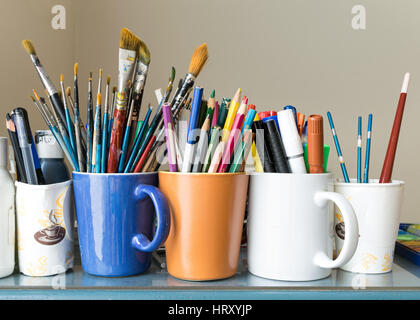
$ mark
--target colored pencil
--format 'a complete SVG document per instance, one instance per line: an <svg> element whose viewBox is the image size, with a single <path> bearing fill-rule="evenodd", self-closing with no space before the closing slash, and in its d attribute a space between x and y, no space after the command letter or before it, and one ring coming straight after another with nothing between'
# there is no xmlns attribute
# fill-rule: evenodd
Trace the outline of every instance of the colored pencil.
<svg viewBox="0 0 420 320"><path fill-rule="evenodd" d="M232 128L239 107L241 92L241 88L238 88L234 96L231 101L225 123L223 128L222 139L222 140L226 142L228 140L231 128Z"/></svg>
<svg viewBox="0 0 420 320"><path fill-rule="evenodd" d="M410 74L406 73L404 77L403 83L396 112L392 129L390 136L388 145L382 169L379 181L379 183L387 183L391 182L394 161L397 148L398 141L401 124L406 100L407 92L408 87L410 78Z"/></svg>
<svg viewBox="0 0 420 320"><path fill-rule="evenodd" d="M241 129L244 121L246 108L248 99L245 95L236 115L227 140L226 148L222 157L221 163L219 167L217 172L221 173L225 172L230 164L231 164L231 160L234 154L233 153L235 148L235 144L237 143L241 133ZM223 135L222 140L223 142Z"/></svg>

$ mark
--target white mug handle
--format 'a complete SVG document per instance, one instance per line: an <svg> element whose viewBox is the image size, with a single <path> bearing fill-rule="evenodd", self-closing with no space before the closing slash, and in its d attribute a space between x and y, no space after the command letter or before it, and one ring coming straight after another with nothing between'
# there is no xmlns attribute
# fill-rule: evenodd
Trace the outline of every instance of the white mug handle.
<svg viewBox="0 0 420 320"><path fill-rule="evenodd" d="M314 263L320 267L325 268L337 268L342 266L350 260L356 251L359 236L358 223L354 210L349 201L345 199L345 197L340 194L333 192L328 192L320 191L315 193L314 197L314 201L317 206L322 207L326 206L329 199L334 202L340 210L343 216L345 227L345 238L343 247L338 257L334 260L330 259L325 252L319 252L314 255Z"/></svg>

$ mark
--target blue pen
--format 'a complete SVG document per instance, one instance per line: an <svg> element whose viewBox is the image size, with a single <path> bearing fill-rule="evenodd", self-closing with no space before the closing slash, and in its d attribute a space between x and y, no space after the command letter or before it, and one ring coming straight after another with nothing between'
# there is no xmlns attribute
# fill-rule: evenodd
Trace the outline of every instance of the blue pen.
<svg viewBox="0 0 420 320"><path fill-rule="evenodd" d="M124 170L124 173L128 173L134 169L135 159L137 159L138 148L139 148L142 141L142 137L144 133L146 128L152 111L152 107L150 105L144 120L140 128L139 133L135 139L133 148L126 166Z"/></svg>
<svg viewBox="0 0 420 320"><path fill-rule="evenodd" d="M327 112L327 114L329 122L333 137L337 152L338 155L341 168L344 178L345 182L348 183L350 182L346 168L344 160L340 147L338 139L334 126L332 118L330 112Z"/></svg>
<svg viewBox="0 0 420 320"><path fill-rule="evenodd" d="M203 91L203 87L195 87L194 90L189 121L187 133L187 141L184 153L184 157L182 167L182 173L190 172L191 166L193 160L194 154L194 149L196 141L196 133L194 132L198 125L199 118L202 98Z"/></svg>
<svg viewBox="0 0 420 320"><path fill-rule="evenodd" d="M357 183L362 183L361 170L362 172L361 166L362 158L361 160L362 150L362 119L359 115L358 120L358 127L357 146Z"/></svg>
<svg viewBox="0 0 420 320"><path fill-rule="evenodd" d="M365 163L364 176L363 182L365 183L368 183L369 179L369 168L370 152L371 140L372 120L372 114L369 114L368 123L368 127L366 145Z"/></svg>

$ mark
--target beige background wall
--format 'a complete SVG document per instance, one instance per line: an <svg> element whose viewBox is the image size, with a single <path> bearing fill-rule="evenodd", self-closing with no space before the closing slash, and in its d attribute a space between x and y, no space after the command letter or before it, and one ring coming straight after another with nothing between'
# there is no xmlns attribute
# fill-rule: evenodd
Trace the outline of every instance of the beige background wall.
<svg viewBox="0 0 420 320"><path fill-rule="evenodd" d="M112 76L112 83L116 80L119 32L122 27L129 27L146 42L151 52L152 58L143 106L150 102L155 105L154 88L165 88L171 65L177 68L177 78L185 75L194 48L203 42L208 43L210 58L197 83L205 87L206 96L214 87L218 98L232 95L239 86L259 111L271 109L277 110L290 103L306 114L318 113L326 116L324 124L326 143L334 145L326 118L327 110L332 112L350 176L355 177L357 116L363 116L363 132L365 136L368 113L374 113L371 161L371 178L379 176L393 120L404 73L409 70L412 76L400 138L393 177L407 181L402 221L420 222L417 182L420 178L417 158L420 146L418 128L420 93L419 89L420 59L420 21L418 17L420 2L415 0L399 1L382 0L334 1L319 1L185 0L125 0L31 1L1 0L0 23L2 44L0 69L1 73L0 86L3 90L1 110L3 114L12 107L20 105L33 109L28 97L33 87L41 89L38 79L20 43L25 37L33 40L40 58L54 80L63 71L67 80L71 79L73 62L79 62L81 90L86 88L88 72L94 71L96 81L99 67ZM51 6L61 4L67 8L67 30L53 30L51 26ZM356 31L351 28L352 7L358 4L365 6L367 15L367 29ZM342 178L335 150L333 147L328 168ZM33 130L43 125L39 115L33 110L31 122ZM81 102L86 101L86 91L81 91ZM86 115L86 105L82 103L82 116ZM0 134L5 135L5 129L1 125Z"/></svg>

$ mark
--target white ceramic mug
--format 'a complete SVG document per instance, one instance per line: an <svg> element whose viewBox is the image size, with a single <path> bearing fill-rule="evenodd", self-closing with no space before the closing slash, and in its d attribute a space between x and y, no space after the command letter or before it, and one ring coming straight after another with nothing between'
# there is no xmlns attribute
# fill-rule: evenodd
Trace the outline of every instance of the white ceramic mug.
<svg viewBox="0 0 420 320"><path fill-rule="evenodd" d="M357 273L384 273L392 270L395 243L398 233L400 215L403 196L404 181L393 181L390 183L381 184L376 180L371 179L368 183L356 183L356 179L351 179L351 183L339 182L335 182L335 191L344 196L352 205L355 211L359 225L359 230L360 236L356 252L350 261L340 268L344 270ZM339 208L335 208L335 224L334 228L336 241L336 249L338 254L342 249L344 240L347 235L347 225L343 219Z"/></svg>
<svg viewBox="0 0 420 320"><path fill-rule="evenodd" d="M350 260L356 249L358 240L358 226L356 217L350 203L342 196L333 192L333 177L332 173L313 174L252 173L250 179L248 218L248 266L251 273L261 277L279 280L292 281L304 281L320 279L329 276L332 268L340 267ZM336 259L332 261L334 239L333 226L333 207L329 200L333 201L341 210L348 229L348 236L345 241L342 251Z"/></svg>
<svg viewBox="0 0 420 320"><path fill-rule="evenodd" d="M47 276L62 273L73 267L74 253L74 210L72 186L72 180L64 182L45 185L32 185L20 182L16 182L16 201L19 267L21 273L30 276Z"/></svg>

